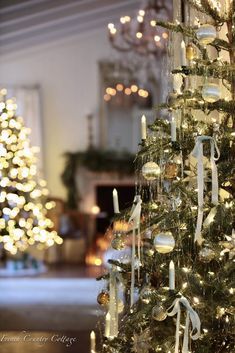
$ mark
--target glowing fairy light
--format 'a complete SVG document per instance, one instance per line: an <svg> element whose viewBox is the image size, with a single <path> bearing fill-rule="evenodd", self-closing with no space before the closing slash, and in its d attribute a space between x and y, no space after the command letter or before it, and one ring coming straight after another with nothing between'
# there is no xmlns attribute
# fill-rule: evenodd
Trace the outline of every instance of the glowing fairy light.
<svg viewBox="0 0 235 353"><path fill-rule="evenodd" d="M55 231L51 231L53 223L46 215L47 209L51 209L55 206L54 202L47 203L48 208L44 206L48 195L48 191L44 180L37 181L36 177L37 173L36 159L34 154L38 152L38 148L31 147L29 137L31 130L23 126L23 117L15 117L15 111L17 107L13 99L9 99L4 102L0 102L0 124L1 128L0 137L0 200L2 207L2 216L0 219L0 240L3 244L4 249L14 255L18 251L25 251L28 246L35 244L41 248L51 246L55 244L61 244L63 241Z"/></svg>

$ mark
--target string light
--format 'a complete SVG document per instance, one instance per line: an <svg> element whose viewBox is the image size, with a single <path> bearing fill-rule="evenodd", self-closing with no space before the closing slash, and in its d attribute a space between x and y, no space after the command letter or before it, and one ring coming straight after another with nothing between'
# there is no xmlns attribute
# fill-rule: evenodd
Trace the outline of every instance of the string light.
<svg viewBox="0 0 235 353"><path fill-rule="evenodd" d="M140 88L139 87L137 84L133 84L129 86L125 87L122 83L119 83L115 85L115 89L114 87L108 87L105 89L105 93L103 97L106 102L109 102L113 96L114 97L117 93L123 93L128 96L130 96L133 94L138 94L138 96L145 99L149 97L149 93L146 89Z"/></svg>
<svg viewBox="0 0 235 353"><path fill-rule="evenodd" d="M63 240L59 237L55 231L50 231L54 224L46 215L47 209L54 208L55 202L47 203L45 209L43 206L44 200L48 195L48 191L44 180L37 181L36 174L37 176L36 158L34 154L38 149L31 147L29 137L31 130L23 125L23 118L15 116L16 106L14 99L8 99L0 103L0 124L1 128L0 137L0 170L4 170L5 176L0 173L0 183L1 189L0 196L0 200L2 207L2 218L0 218L0 240L3 244L4 249L14 255L19 251L25 251L31 245L36 243L41 248L44 246L49 247L56 243L61 244ZM7 90L1 90L1 95L7 95ZM24 193L23 195L18 193Z"/></svg>

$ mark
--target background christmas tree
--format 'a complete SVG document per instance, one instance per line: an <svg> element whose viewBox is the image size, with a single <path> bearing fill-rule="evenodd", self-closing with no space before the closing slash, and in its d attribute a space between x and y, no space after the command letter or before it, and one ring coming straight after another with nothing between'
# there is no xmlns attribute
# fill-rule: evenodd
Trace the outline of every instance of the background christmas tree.
<svg viewBox="0 0 235 353"><path fill-rule="evenodd" d="M137 353L158 352L190 352L205 353L234 352L235 342L235 277L234 273L235 217L234 195L235 191L235 130L234 114L235 84L234 64L235 32L235 1L190 0L185 2L184 11L185 17L171 23L156 21L156 25L160 25L174 32L172 49L176 41L181 60L180 67L171 65L173 90L168 94L167 102L158 107L158 116L155 122L150 128L148 136L144 139L136 160L137 176L136 195L141 195L142 203L137 196L133 208L122 213L119 218L123 221L130 221L131 232L123 234L114 229L113 248L119 251L119 258L108 261L112 265L108 274L103 277L107 279L107 289L99 294L97 301L107 309L103 352ZM124 284L124 311L120 316L120 283ZM132 258L130 252L122 249L132 237ZM132 305L133 297L133 285L136 289L134 306ZM225 31L225 39L221 33Z"/></svg>
<svg viewBox="0 0 235 353"><path fill-rule="evenodd" d="M6 90L1 90L4 99L0 103L0 185L1 189L0 196L0 241L3 245L4 249L15 255L18 250L23 252L27 250L29 246L35 245L40 249L54 245L55 243L61 244L62 240L53 229L53 222L46 216L47 210L53 208L53 202L47 202L48 194L45 180L39 179L38 174L35 154L36 148L30 146L29 134L31 129L24 127L23 118L16 115L16 103L11 99L5 99L6 94Z"/></svg>

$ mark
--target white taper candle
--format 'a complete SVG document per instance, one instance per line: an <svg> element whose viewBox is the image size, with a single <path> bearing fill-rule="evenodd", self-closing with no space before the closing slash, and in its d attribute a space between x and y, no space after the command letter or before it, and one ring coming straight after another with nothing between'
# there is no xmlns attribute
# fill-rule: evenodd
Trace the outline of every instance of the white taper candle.
<svg viewBox="0 0 235 353"><path fill-rule="evenodd" d="M173 261L171 259L169 266L169 288L170 290L174 290L175 288L175 266Z"/></svg>
<svg viewBox="0 0 235 353"><path fill-rule="evenodd" d="M116 189L113 189L113 203L114 213L116 214L120 213L119 208L119 206L118 193Z"/></svg>
<svg viewBox="0 0 235 353"><path fill-rule="evenodd" d="M142 115L141 120L141 136L142 140L146 140L147 134L146 119L145 115Z"/></svg>
<svg viewBox="0 0 235 353"><path fill-rule="evenodd" d="M171 141L176 141L176 122L175 117L172 116L171 125Z"/></svg>
<svg viewBox="0 0 235 353"><path fill-rule="evenodd" d="M180 50L181 56L181 66L185 66L187 65L186 60L186 48L184 40L182 40L181 43L181 52Z"/></svg>
<svg viewBox="0 0 235 353"><path fill-rule="evenodd" d="M110 337L110 320L111 316L110 318L110 313L108 312L105 317L105 337L108 337L106 338Z"/></svg>
<svg viewBox="0 0 235 353"><path fill-rule="evenodd" d="M96 336L94 331L91 331L90 336L90 347L91 353L95 353L96 349Z"/></svg>

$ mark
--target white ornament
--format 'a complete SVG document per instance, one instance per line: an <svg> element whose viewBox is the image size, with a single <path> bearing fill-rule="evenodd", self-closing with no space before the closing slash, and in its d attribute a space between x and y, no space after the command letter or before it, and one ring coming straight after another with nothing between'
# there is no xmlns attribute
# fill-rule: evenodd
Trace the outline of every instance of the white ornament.
<svg viewBox="0 0 235 353"><path fill-rule="evenodd" d="M215 27L209 24L206 24L202 25L197 29L196 34L197 38L200 43L200 44L205 45L212 43L215 39L217 34L216 31Z"/></svg>
<svg viewBox="0 0 235 353"><path fill-rule="evenodd" d="M221 93L220 88L217 84L211 83L205 83L202 89L202 96L205 101L211 103L213 103L217 101L221 98Z"/></svg>
<svg viewBox="0 0 235 353"><path fill-rule="evenodd" d="M146 163L145 163L142 168L142 173L145 179L151 181L157 179L160 174L160 168L157 163L151 161Z"/></svg>
<svg viewBox="0 0 235 353"><path fill-rule="evenodd" d="M154 242L154 246L158 253L168 253L172 251L174 249L175 245L175 240L171 232L167 232L163 233L160 233L155 236Z"/></svg>

